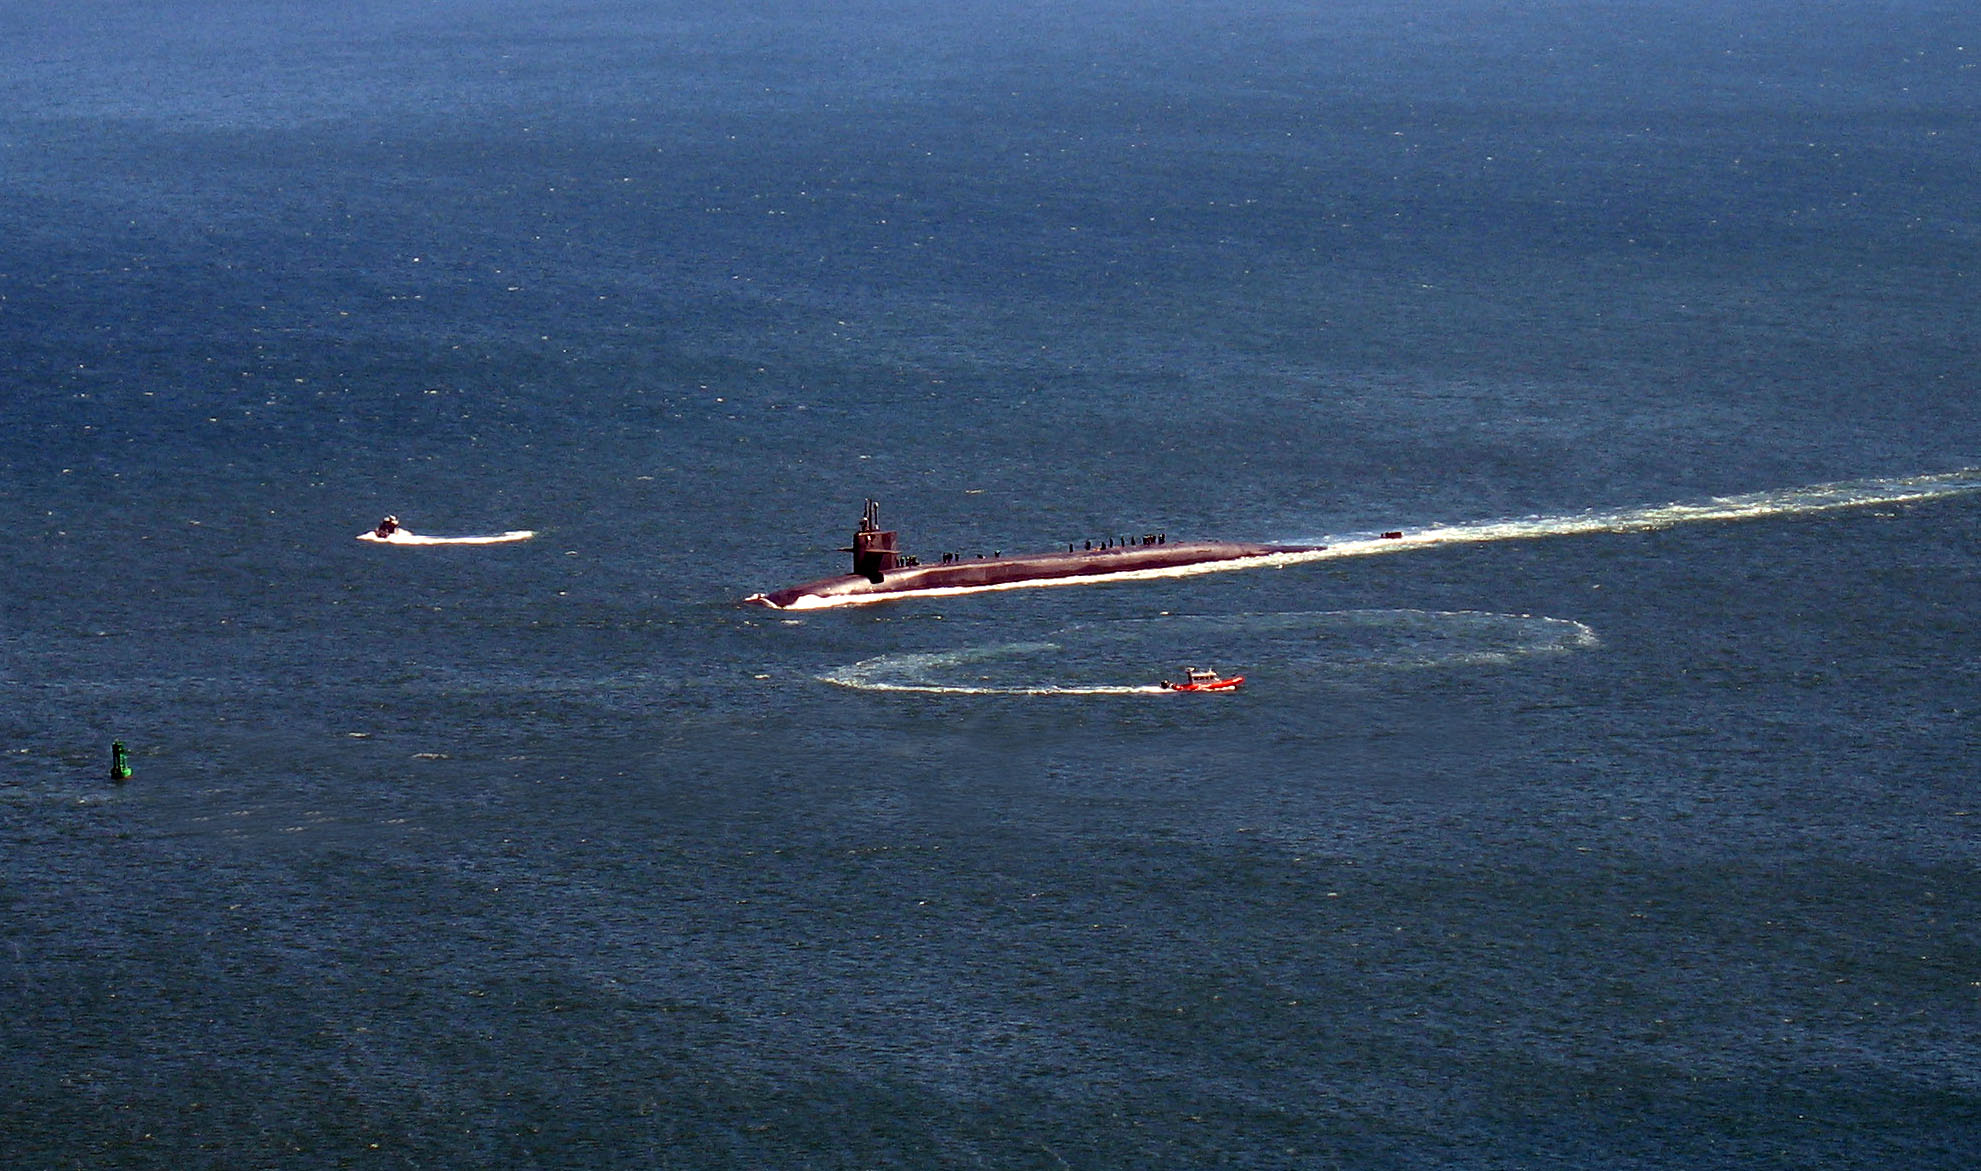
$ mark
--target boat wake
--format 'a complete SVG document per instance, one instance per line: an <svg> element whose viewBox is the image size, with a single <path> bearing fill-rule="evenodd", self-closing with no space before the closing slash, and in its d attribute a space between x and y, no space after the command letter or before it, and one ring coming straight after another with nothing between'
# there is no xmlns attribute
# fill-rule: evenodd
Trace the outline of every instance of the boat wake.
<svg viewBox="0 0 1981 1171"><path fill-rule="evenodd" d="M416 534L401 528L386 536L381 536L375 531L368 531L357 535L358 540L382 544L417 546L446 545L486 545L518 542L533 538L537 534L532 530L514 530L496 534L460 536L431 536Z"/></svg>
<svg viewBox="0 0 1981 1171"><path fill-rule="evenodd" d="M1543 616L1411 610L1368 610L1245 614L1222 616L1174 615L1076 625L1054 633L1050 641L995 644L942 651L903 652L866 659L819 676L823 682L859 691L954 695L1055 696L1168 696L1176 694L1153 683L1125 683L1125 679L1151 679L1182 664L1227 666L1248 676L1250 689L1304 688L1369 674L1419 669L1503 666L1534 656L1570 653L1600 645L1594 631L1580 622Z"/></svg>
<svg viewBox="0 0 1981 1171"><path fill-rule="evenodd" d="M1643 532L1705 522L1734 522L1784 516L1809 515L1846 509L1923 502L1981 491L1981 468L1968 468L1953 472L1911 477L1833 483L1715 498L1699 503L1674 503L1617 510L1434 526L1386 538L1369 533L1296 542L1329 547L1275 558L1279 564L1378 554L1431 546L1490 542L1588 534Z"/></svg>
<svg viewBox="0 0 1981 1171"><path fill-rule="evenodd" d="M1158 685L1128 685L995 681L1013 675L1013 668L1031 664L1032 659L1063 655L1066 647L1053 642L1003 644L952 651L899 653L868 659L820 676L822 681L860 691L963 695L1047 695L1126 696L1167 693ZM998 668L995 674L983 669L988 665ZM962 677L974 673L974 681Z"/></svg>

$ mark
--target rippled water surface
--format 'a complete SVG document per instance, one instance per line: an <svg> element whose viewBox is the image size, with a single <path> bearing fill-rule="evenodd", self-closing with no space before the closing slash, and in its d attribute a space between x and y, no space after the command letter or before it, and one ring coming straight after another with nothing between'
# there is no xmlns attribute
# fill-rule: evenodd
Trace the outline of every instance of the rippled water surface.
<svg viewBox="0 0 1981 1171"><path fill-rule="evenodd" d="M0 1163L10 1167L1972 1167L1981 1148L1976 759L1981 759L1981 395L1975 394L1976 30L1956 5L1886 5L1873 20L1790 5L1091 5L1065 12L1000 5L356 4L318 11L93 2L0 21L0 500L12 522L0 574ZM739 599L835 571L866 496L914 552L1025 552L1137 533L1329 546L1233 572L777 613ZM1158 686L1192 665L1247 677L1236 693L1186 696ZM462 544L354 540L389 512L422 537L516 539ZM128 746L134 776L109 781L111 741Z"/></svg>

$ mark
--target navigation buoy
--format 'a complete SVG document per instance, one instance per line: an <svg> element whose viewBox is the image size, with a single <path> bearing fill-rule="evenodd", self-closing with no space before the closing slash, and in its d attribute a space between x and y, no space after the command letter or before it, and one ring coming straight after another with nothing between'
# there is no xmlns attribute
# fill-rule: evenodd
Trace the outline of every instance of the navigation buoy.
<svg viewBox="0 0 1981 1171"><path fill-rule="evenodd" d="M113 781L120 782L130 779L132 775L132 770L129 764L128 753L123 741L113 741L110 776Z"/></svg>

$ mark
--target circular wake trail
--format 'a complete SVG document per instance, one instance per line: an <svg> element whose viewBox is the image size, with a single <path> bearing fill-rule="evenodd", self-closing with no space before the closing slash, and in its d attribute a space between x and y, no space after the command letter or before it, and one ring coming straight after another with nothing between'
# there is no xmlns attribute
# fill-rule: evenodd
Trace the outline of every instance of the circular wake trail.
<svg viewBox="0 0 1981 1171"><path fill-rule="evenodd" d="M938 651L899 652L865 659L818 676L821 681L858 691L969 696L1176 696L1178 692L1150 683L1122 684L1111 680L1150 678L1164 660L1235 665L1247 674L1256 666L1278 688L1306 689L1356 676L1409 670L1503 668L1529 657L1573 653L1600 645L1595 632L1577 621L1542 616L1464 611L1380 610L1159 616L1081 624L1055 633L1054 641L986 644Z"/></svg>
<svg viewBox="0 0 1981 1171"><path fill-rule="evenodd" d="M1128 696L1167 693L1157 685L1093 685L1016 682L1008 684L948 681L975 664L1062 652L1060 643L1015 643L948 651L892 654L864 660L821 676L823 681L855 690L885 692L954 695L1013 695Z"/></svg>

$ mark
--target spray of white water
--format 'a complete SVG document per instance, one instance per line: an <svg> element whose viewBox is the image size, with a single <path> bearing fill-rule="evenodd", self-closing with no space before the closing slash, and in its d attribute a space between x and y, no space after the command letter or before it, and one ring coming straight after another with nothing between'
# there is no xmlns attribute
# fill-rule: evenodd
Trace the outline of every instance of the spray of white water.
<svg viewBox="0 0 1981 1171"><path fill-rule="evenodd" d="M959 695L1043 695L1124 696L1168 693L1158 685L1076 685L1045 683L991 683L985 675L972 682L958 678L980 669L983 664L1058 654L1064 648L1056 642L1001 644L947 651L902 653L871 658L820 676L823 681L856 690Z"/></svg>
<svg viewBox="0 0 1981 1171"><path fill-rule="evenodd" d="M1400 538L1386 539L1368 534L1303 542L1330 546L1323 551L1286 555L1285 562L1375 554L1429 546L1528 539L1584 534L1650 531L1694 523L1743 521L1770 517L1814 514L1853 508L1920 502L1981 491L1981 467L1942 474L1824 484L1716 498L1697 503L1672 503L1618 510L1441 525L1404 533Z"/></svg>
<svg viewBox="0 0 1981 1171"><path fill-rule="evenodd" d="M430 536L413 533L401 528L382 538L374 530L359 534L357 539L373 543L412 546L457 545L484 545L508 543L531 539L537 534L532 530L513 530L495 534L460 536Z"/></svg>

